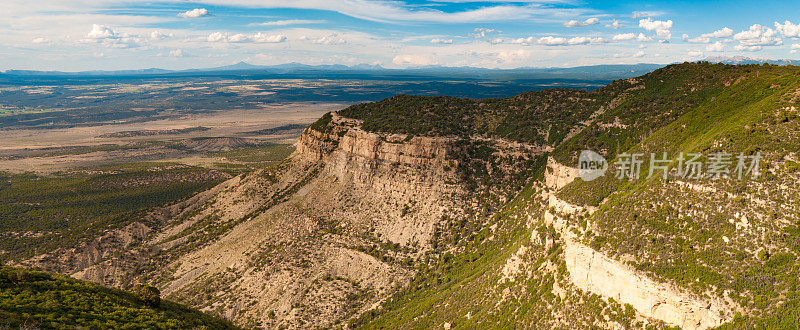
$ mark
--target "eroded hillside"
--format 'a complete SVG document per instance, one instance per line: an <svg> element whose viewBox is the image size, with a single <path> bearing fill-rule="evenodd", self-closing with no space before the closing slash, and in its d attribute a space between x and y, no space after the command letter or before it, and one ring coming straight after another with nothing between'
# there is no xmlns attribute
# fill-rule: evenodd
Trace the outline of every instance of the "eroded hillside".
<svg viewBox="0 0 800 330"><path fill-rule="evenodd" d="M704 62L667 66L643 77L621 80L594 91L554 89L500 99L473 100L444 97L399 96L327 114L304 131L292 156L277 166L240 175L186 201L161 210L141 228L124 228L78 248L72 253L92 262L70 270L75 277L126 288L142 280L158 287L170 299L220 314L242 326L272 328L349 326L427 328L438 327L624 328L648 326L699 329L726 325L791 326L797 309L798 247L798 113L794 105L800 85L795 67L712 65ZM626 152L718 152L763 154L764 175L751 181L659 179L615 180L614 158ZM577 178L577 156L582 149L596 150L613 164L605 176L589 183Z"/></svg>

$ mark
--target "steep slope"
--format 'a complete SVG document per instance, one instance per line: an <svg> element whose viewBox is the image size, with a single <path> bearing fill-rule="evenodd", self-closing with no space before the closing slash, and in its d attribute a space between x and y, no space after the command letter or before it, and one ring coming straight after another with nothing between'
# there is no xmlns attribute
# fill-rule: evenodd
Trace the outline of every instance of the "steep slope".
<svg viewBox="0 0 800 330"><path fill-rule="evenodd" d="M717 326L791 326L796 312L798 217L798 115L794 104L800 89L797 68L687 63L663 68L641 77L621 80L594 91L554 89L500 99L475 100L440 97L399 96L327 114L304 131L291 158L278 166L239 176L164 211L157 224L134 240L107 239L116 250L73 276L122 288L143 280L157 287L170 299L219 314L241 325L266 328L355 326L376 327L489 327L621 328L639 327L704 329ZM753 180L666 179L617 180L615 156L635 152L718 152L764 156L764 176ZM584 148L597 151L613 163L606 175L588 183L578 177L577 156Z"/></svg>
<svg viewBox="0 0 800 330"><path fill-rule="evenodd" d="M486 241L473 249L490 249L482 254L503 255L497 259L467 256L433 277L440 280L417 286L383 306L384 310L369 316L372 326L400 325L466 327L507 322L547 327L615 327L612 322L621 322L625 327L634 319L687 328L729 327L792 328L798 323L796 299L798 222L797 184L798 116L794 104L800 84L795 77L800 70L795 67L710 65L706 62L671 66L639 78L616 82L597 92L619 91L610 103L579 132L554 149L543 181L549 186L538 203L545 211L529 217L518 211L508 218L498 218L498 227L515 223L519 231L508 240L522 246L517 250L509 246L494 249ZM660 176L632 181L615 179L614 157L622 152L671 152L719 152L753 155L759 150L764 157L762 177L747 181L735 179L661 180ZM577 155L582 148L601 152L613 164L605 176L589 183L577 178ZM542 287L559 287L552 292L575 291L625 306L621 319L607 307L587 312L587 300L541 294ZM558 247L551 260L559 267L549 273L540 265L549 245L539 246L541 227L547 228L555 238L550 246ZM525 282L503 287L510 265L519 270L531 266L538 271L516 277L525 280L554 276L553 283ZM577 311L572 315L563 315L564 310ZM496 292L512 293L512 299ZM515 218L527 219L524 226ZM641 173L648 174L647 163Z"/></svg>
<svg viewBox="0 0 800 330"><path fill-rule="evenodd" d="M732 154L729 179L670 177L667 181L656 177L647 180L621 181L610 179L587 183L579 181L566 188L561 197L577 202L599 205L600 210L586 220L591 231L581 237L597 249L618 258L660 280L675 283L698 294L727 300L741 316L736 318L736 326L775 327L797 327L796 285L798 272L798 204L799 178L796 164L800 143L800 118L794 104L800 83L796 78L798 71L796 67L746 66L746 71L738 78L726 82L726 86L668 125L654 132L627 152L663 153L696 152L707 155L704 160L711 162L709 155L720 152ZM738 179L735 173L736 157L740 154L761 156L761 176ZM598 194L587 199L583 191L593 191Z"/></svg>
<svg viewBox="0 0 800 330"><path fill-rule="evenodd" d="M400 134L377 134L364 131L359 121L330 113L306 130L298 141L297 149L290 159L276 167L239 176L170 209L161 228L144 234L138 244L123 243L116 254L78 272L73 276L114 286L127 287L137 280L145 280L159 287L166 297L195 307L214 311L244 326L279 327L330 326L343 323L371 308L407 283L414 274L430 262L430 257L484 225L486 217L516 194L530 176L530 171L544 152L543 147L496 138L471 139L454 136L423 137Z"/></svg>

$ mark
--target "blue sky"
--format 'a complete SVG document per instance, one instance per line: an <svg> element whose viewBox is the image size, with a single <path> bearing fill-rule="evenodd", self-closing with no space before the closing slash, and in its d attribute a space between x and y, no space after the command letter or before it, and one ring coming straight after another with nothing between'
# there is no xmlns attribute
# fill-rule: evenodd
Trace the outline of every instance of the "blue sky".
<svg viewBox="0 0 800 330"><path fill-rule="evenodd" d="M533 67L562 67L602 64L667 63L716 57L742 56L760 58L800 58L800 2L752 1L550 1L391 0L297 0L291 1L259 0L153 1L39 0L35 1L3 0L0 4L0 69L77 70L159 68L177 69L211 67L239 62L268 65L295 62L310 64L368 64L394 68L434 65L498 68Z"/></svg>

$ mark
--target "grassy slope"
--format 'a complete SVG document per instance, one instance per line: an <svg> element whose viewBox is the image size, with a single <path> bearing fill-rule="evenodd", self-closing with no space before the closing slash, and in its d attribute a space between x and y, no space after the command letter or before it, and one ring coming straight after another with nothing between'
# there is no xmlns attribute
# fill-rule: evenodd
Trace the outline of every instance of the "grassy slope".
<svg viewBox="0 0 800 330"><path fill-rule="evenodd" d="M575 159L575 151L588 148L605 151L610 160L618 153L627 150L662 151L754 151L749 146L758 145L775 150L797 148L797 139L786 136L788 143L776 142L774 136L778 131L792 135L791 118L787 124L778 114L782 126L761 127L757 123L772 122L773 111L786 93L799 87L796 68L684 64L665 68L635 80L616 82L598 91L598 99L615 101L597 120L578 135L560 145L552 154L561 162L571 164ZM583 204L596 204L612 196L590 222L603 229L586 237L587 242L607 253L622 254L638 250L661 255L655 261L636 264L639 268L665 280L679 282L702 293L711 288L729 288L747 293L737 300L755 315L761 310L766 316L738 316L732 326L790 326L798 318L795 280L800 274L792 256L785 254L755 263L741 262L742 255L735 246L719 252L719 246L713 244L702 250L695 248L705 244L709 234L720 228L731 229L719 223L711 222L676 228L660 214L641 213L642 209L660 209L653 206L656 201L643 198L663 184L657 180L644 180L631 183L606 179L588 183L578 182L567 187L561 197ZM406 292L402 292L376 312L366 315L361 321L372 321L367 327L420 327L441 326L445 321L459 327L490 326L512 327L516 324L535 326L559 326L559 316L573 325L591 326L591 319L603 311L622 323L631 322L624 306L603 306L603 301L591 296L575 299L580 293L565 298L553 296L550 289L563 275L562 267L554 273L557 278L529 278L514 285L498 285L500 270L520 245L529 245L530 229L525 227L518 208L537 208L535 198L524 193L504 209L493 222L500 225L494 241L478 240L450 258L444 258L435 270L424 272ZM361 116L367 123L396 122L371 128L378 131L418 133L412 129L393 127L401 121L412 124L415 118L397 118L389 108L378 117ZM558 264L558 248L530 247L533 266L541 265L548 259ZM797 241L797 227L781 227L784 246ZM678 195L665 198L715 206L712 201ZM767 295L774 285L757 286L751 279L767 276L771 284L778 283L779 291ZM718 268L713 274L708 273L707 261ZM628 205L637 205L640 215L627 209ZM484 238L490 235L485 228L478 236ZM553 307L571 315L557 315ZM664 261L677 258L671 266L665 265ZM535 137L525 137L526 142L536 141ZM731 214L736 208L726 203ZM624 211L637 217L621 216ZM675 241L665 241L663 237L673 237ZM755 297L759 303L745 302ZM751 265L741 270L735 266ZM574 113L579 118L586 114ZM465 125L470 130L477 126ZM477 133L494 135L486 131Z"/></svg>
<svg viewBox="0 0 800 330"><path fill-rule="evenodd" d="M80 281L64 276L16 268L0 268L0 327L23 328L33 327L38 328L103 328L134 329L138 328L181 329L191 328L200 329L231 329L236 328L228 322L213 316L167 301L156 303L148 303L137 295L87 282Z"/></svg>
<svg viewBox="0 0 800 330"><path fill-rule="evenodd" d="M590 220L599 231L585 239L609 254L637 256L634 266L666 281L676 282L699 293L721 296L730 295L744 310L745 317L737 317L731 328L746 326L779 328L800 326L800 306L797 302L800 292L797 287L800 271L798 238L796 174L785 170L783 156L797 151L800 144L797 133L800 126L796 115L780 110L789 106L786 95L800 88L797 67L748 67L739 83L716 89L705 100L628 151L653 152L698 152L706 154L719 151L752 154L758 149L765 157L763 167L774 170L754 181L722 180L718 181L700 180L694 182L713 188L717 192L707 194L683 191L659 178L629 182L606 179L590 183L577 181L562 193L562 197L578 202L596 203L607 197L600 210ZM752 225L763 229L764 233L754 234L733 225L738 213L748 216ZM588 201L584 191L604 191ZM758 215L770 217L763 222ZM756 200L766 201L762 207ZM770 251L759 255L759 250Z"/></svg>

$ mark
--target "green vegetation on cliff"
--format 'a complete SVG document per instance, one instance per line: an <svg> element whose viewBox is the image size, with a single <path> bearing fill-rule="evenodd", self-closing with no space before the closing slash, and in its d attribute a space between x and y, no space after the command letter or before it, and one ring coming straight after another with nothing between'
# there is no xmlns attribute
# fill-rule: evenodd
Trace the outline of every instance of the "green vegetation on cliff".
<svg viewBox="0 0 800 330"><path fill-rule="evenodd" d="M800 193L798 163L800 157L800 119L796 102L800 100L800 67L757 65L735 66L700 62L668 66L641 77L621 80L594 91L546 90L505 99L471 100L437 97L400 96L379 102L354 106L338 112L344 116L364 120L363 128L369 131L407 134L499 137L521 142L548 144L554 149L548 154L564 165L575 166L579 150L590 149L602 153L612 163L621 152L686 152L763 154L762 176L754 180L662 180L658 177L633 181L615 179L613 165L605 177L588 183L578 179L560 191L557 196L572 203L600 207L593 215L578 219L586 229L580 236L590 246L628 264L660 281L673 283L700 296L711 296L731 302L740 311L729 328L796 328L800 322L800 308L795 304L800 294ZM438 263L434 271L427 270L405 291L385 304L383 308L361 319L376 328L412 324L425 327L448 325L465 328L507 322L554 326L546 308L581 310L587 307L562 298L551 301L547 283L531 283L527 290L515 292L515 286L497 288L498 277L516 247L527 244L528 232L514 234L499 247L477 235L475 246L466 246ZM507 217L497 216L486 224L502 227L527 216L516 211ZM580 313L562 319L581 325ZM549 252L530 248L534 256L547 257ZM641 171L646 177L648 168L645 163ZM537 301L528 294L538 291ZM493 238L503 240L499 231Z"/></svg>
<svg viewBox="0 0 800 330"><path fill-rule="evenodd" d="M672 177L665 181L659 177L634 181L606 179L589 182L578 180L563 190L559 196L575 203L599 205L600 210L587 220L595 230L584 238L604 253L629 259L631 265L663 281L675 283L700 295L726 297L745 310L734 321L733 328L796 328L800 321L798 305L800 269L800 194L800 176L793 164L800 151L800 118L795 104L800 88L798 67L754 66L719 66L720 72L736 72L736 76L723 75L713 80L716 86L706 91L698 103L685 109L680 117L662 124L624 151L629 153L694 152L706 155L722 152L733 154L732 172L736 164L736 155L761 153L761 176L754 178L748 175L743 179L683 179ZM700 80L672 88L686 94L706 83ZM598 139L586 133L582 140ZM717 70L716 65L704 65ZM647 175L646 163L642 170Z"/></svg>

